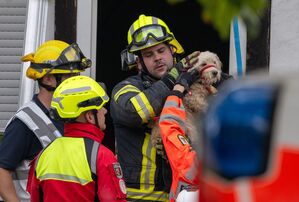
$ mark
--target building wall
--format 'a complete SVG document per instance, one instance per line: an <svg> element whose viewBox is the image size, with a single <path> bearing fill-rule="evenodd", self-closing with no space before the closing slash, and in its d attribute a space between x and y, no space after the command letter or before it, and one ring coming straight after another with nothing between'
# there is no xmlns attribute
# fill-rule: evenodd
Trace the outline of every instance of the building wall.
<svg viewBox="0 0 299 202"><path fill-rule="evenodd" d="M299 0L272 0L271 17L271 24L270 47L270 74L283 73L287 74L291 72L299 70L299 59L298 55L299 49L299 11Z"/></svg>
<svg viewBox="0 0 299 202"><path fill-rule="evenodd" d="M7 122L20 106L31 99L34 91L34 84L33 80L26 78L25 74L29 63L23 63L20 61L20 57L26 54L34 52L41 43L48 39L52 39L54 35L54 0L11 0L9 1L0 1L0 62L0 121L0 131L3 131Z"/></svg>

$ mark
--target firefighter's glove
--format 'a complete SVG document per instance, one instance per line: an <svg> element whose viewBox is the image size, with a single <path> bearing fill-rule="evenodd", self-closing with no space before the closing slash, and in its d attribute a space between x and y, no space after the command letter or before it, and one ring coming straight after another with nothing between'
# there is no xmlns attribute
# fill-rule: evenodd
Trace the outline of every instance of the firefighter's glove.
<svg viewBox="0 0 299 202"><path fill-rule="evenodd" d="M199 79L199 72L195 69L194 69L189 72L185 72L181 74L180 75L177 80L176 83L176 84L180 84L180 85L184 86L185 90L188 90L191 85L198 79Z"/></svg>
<svg viewBox="0 0 299 202"><path fill-rule="evenodd" d="M179 71L175 68L171 68L169 72L167 73L174 78L176 80L179 76Z"/></svg>
<svg viewBox="0 0 299 202"><path fill-rule="evenodd" d="M175 65L175 68L180 72L185 72L189 69L193 67L197 62L198 60L198 56L200 55L200 51L196 51L192 53L181 60Z"/></svg>
<svg viewBox="0 0 299 202"><path fill-rule="evenodd" d="M200 51L196 51L184 58L173 67L169 70L169 71L161 80L167 85L169 89L172 89L177 79L182 72L186 72L187 70L191 68L197 63L199 54L200 54Z"/></svg>
<svg viewBox="0 0 299 202"><path fill-rule="evenodd" d="M191 54L187 56L181 60L179 61L181 62L176 63L174 67L170 69L169 73L168 74L174 78L176 80L182 72L186 72L187 70L191 68L197 63L198 59L198 57L200 53L199 51L196 51Z"/></svg>
<svg viewBox="0 0 299 202"><path fill-rule="evenodd" d="M170 89L172 89L175 83L177 78L179 77L179 73L177 69L173 67L174 68L171 68L167 74L161 79L167 86Z"/></svg>

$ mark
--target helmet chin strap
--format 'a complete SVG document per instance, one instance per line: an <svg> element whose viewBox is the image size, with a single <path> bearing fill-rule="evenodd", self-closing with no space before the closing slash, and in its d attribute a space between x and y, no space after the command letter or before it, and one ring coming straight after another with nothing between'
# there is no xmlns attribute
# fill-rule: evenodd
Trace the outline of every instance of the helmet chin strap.
<svg viewBox="0 0 299 202"><path fill-rule="evenodd" d="M94 116L95 122L96 127L100 129L100 127L98 121L98 117L97 116L98 110L94 109L93 108L92 112Z"/></svg>
<svg viewBox="0 0 299 202"><path fill-rule="evenodd" d="M48 91L51 92L55 91L56 87L53 87L49 85L42 83L40 79L38 80L38 84L44 88Z"/></svg>
<svg viewBox="0 0 299 202"><path fill-rule="evenodd" d="M139 51L138 54L137 54L140 60L141 66L142 66L141 70L144 74L149 75L151 76L145 64L142 56L141 51Z"/></svg>

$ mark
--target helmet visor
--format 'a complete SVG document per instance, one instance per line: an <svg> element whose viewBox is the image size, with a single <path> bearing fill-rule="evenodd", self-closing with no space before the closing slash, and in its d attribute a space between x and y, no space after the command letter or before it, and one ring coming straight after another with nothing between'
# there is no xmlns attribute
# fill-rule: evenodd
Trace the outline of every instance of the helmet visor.
<svg viewBox="0 0 299 202"><path fill-rule="evenodd" d="M151 37L157 41L163 41L167 38L169 37L173 38L174 37L170 34L166 32L168 31L165 29L165 27L158 25L148 25L150 26L146 26L142 27L134 32L132 36L132 44L129 45L141 46L145 45L149 39Z"/></svg>
<svg viewBox="0 0 299 202"><path fill-rule="evenodd" d="M96 106L100 106L103 102L103 101L100 97L96 97L96 98L89 99L81 102L76 105L79 107L83 107Z"/></svg>
<svg viewBox="0 0 299 202"><path fill-rule="evenodd" d="M70 63L79 62L81 61L83 54L82 52L76 43L73 43L64 50L63 51L60 55L57 60L51 63L52 66L58 66Z"/></svg>
<svg viewBox="0 0 299 202"><path fill-rule="evenodd" d="M70 71L77 70L82 71L86 69L87 68L91 67L91 60L85 57L79 47L76 43L73 43L62 51L57 60L53 61L48 61L44 63L37 63L31 62L30 67L39 71L41 71L44 69L49 69L46 74L47 74L51 73L54 69L57 70L65 70ZM60 73L58 72L52 72L55 73ZM67 72L63 72L61 73L65 73Z"/></svg>

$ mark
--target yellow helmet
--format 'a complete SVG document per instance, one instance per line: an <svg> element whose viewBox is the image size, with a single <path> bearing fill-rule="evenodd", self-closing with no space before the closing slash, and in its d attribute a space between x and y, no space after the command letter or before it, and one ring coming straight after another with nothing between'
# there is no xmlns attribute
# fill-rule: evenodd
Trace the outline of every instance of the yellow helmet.
<svg viewBox="0 0 299 202"><path fill-rule="evenodd" d="M109 98L104 89L101 85L91 78L86 76L75 76L69 78L65 80L58 86L54 92L52 100L51 105L50 113L52 117L58 120L62 119L63 120L73 119L76 118L83 112L95 109L97 110L103 107L109 100Z"/></svg>
<svg viewBox="0 0 299 202"><path fill-rule="evenodd" d="M65 74L82 72L87 68L91 66L91 60L85 57L76 43L69 45L69 44L59 40L49 40L40 46L35 53L31 53L24 56L20 59L24 62L31 62L31 63L26 72L27 77L36 80L41 78L47 74Z"/></svg>
<svg viewBox="0 0 299 202"><path fill-rule="evenodd" d="M139 17L131 26L128 31L127 39L128 41L128 51L132 53L161 43L167 41L175 48L175 52L179 54L185 53L184 52L184 50L177 40L175 39L174 35L170 30L166 24L165 22L158 18L151 16L146 16L143 14L139 16Z"/></svg>

